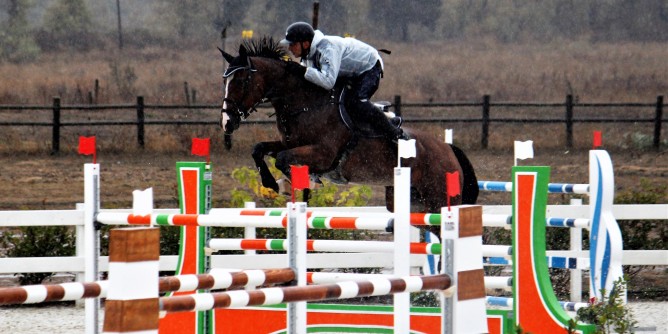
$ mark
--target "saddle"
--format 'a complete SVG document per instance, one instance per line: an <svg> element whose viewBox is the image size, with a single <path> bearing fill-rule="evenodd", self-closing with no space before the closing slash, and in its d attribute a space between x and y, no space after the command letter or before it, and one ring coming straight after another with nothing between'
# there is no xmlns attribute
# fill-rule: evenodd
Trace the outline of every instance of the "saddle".
<svg viewBox="0 0 668 334"><path fill-rule="evenodd" d="M384 136L375 128L375 126L361 117L354 117L355 112L349 113L348 110L350 107L347 102L346 95L349 90L347 86L345 86L341 91L339 98L339 113L342 120L346 127L352 131L355 135L367 138L376 138ZM395 115L391 110L390 112L391 103L387 101L380 101L378 102L373 102L373 105L386 115L393 126L400 128L403 122L402 118Z"/></svg>
<svg viewBox="0 0 668 334"><path fill-rule="evenodd" d="M348 110L349 106L346 99L346 92L349 90L345 84L338 98L339 114L345 126L353 132L353 137L338 154L331 169L319 175L312 175L313 179L316 183L321 183L320 176L324 177L336 184L347 184L348 180L343 177L341 171L341 167L347 159L351 151L354 150L360 137L367 138L376 138L383 137L383 134L378 131L374 125L360 117L356 118L352 117ZM375 102L374 105L389 118L391 124L398 128L402 125L403 121L401 117L397 117L394 113L389 110L391 104L388 102Z"/></svg>

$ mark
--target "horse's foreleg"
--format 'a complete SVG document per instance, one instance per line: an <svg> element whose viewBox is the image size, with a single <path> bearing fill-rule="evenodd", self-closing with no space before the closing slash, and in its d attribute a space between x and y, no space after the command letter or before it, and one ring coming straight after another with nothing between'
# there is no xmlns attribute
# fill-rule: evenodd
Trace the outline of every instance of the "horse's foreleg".
<svg viewBox="0 0 668 334"><path fill-rule="evenodd" d="M333 158L333 154L329 153L330 151L320 146L314 145L306 145L279 152L276 156L276 167L289 177L290 173L290 165L308 165L310 173L318 173L327 170L332 166ZM326 154L322 152L329 152Z"/></svg>
<svg viewBox="0 0 668 334"><path fill-rule="evenodd" d="M261 180L264 187L270 188L277 192L279 191L279 186L270 171L264 159L265 155L269 155L275 157L278 152L285 150L285 146L279 141L274 141L270 142L261 142L256 144L253 149L252 154L253 159L260 174Z"/></svg>

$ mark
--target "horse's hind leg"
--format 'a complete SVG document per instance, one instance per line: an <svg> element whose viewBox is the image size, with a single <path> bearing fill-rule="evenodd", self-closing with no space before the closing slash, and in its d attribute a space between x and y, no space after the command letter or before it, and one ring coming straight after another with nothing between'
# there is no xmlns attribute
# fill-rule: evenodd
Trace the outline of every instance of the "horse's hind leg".
<svg viewBox="0 0 668 334"><path fill-rule="evenodd" d="M252 156L260 175L263 186L272 189L277 192L280 190L278 184L271 173L264 159L266 155L275 157L278 152L285 150L285 146L279 141L274 141L270 142L261 142L256 144L253 149Z"/></svg>

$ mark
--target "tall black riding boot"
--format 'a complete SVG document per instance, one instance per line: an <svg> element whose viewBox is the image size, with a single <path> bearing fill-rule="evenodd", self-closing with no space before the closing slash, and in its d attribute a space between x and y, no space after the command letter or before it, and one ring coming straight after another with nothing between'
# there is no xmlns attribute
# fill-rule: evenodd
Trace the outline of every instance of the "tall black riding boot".
<svg viewBox="0 0 668 334"><path fill-rule="evenodd" d="M369 101L359 101L355 107L355 111L358 115L366 120L382 133L384 137L396 143L398 139L408 139L408 138L401 128L398 128L392 125L389 120L381 110L376 107Z"/></svg>

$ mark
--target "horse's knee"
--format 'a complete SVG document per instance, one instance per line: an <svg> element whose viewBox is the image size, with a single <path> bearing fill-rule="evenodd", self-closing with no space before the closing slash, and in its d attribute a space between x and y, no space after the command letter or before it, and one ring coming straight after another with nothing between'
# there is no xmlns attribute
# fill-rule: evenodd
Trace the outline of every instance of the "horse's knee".
<svg viewBox="0 0 668 334"><path fill-rule="evenodd" d="M261 160L263 159L265 154L264 145L263 143L257 143L257 144L253 146L253 149L251 155L255 162L256 161Z"/></svg>
<svg viewBox="0 0 668 334"><path fill-rule="evenodd" d="M281 171L284 175L289 176L290 170L290 158L288 154L284 152L280 152L276 157L275 163L275 167Z"/></svg>

